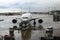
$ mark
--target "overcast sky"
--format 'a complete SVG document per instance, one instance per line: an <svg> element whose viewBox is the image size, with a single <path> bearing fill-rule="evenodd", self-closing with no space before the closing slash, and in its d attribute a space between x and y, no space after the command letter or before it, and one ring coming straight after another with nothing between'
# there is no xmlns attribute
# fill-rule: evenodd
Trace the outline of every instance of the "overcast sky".
<svg viewBox="0 0 60 40"><path fill-rule="evenodd" d="M10 8L15 9L16 7L16 9L29 10L30 7L30 11L46 11L59 9L58 10L60 9L60 0L0 0L0 9L6 9Z"/></svg>

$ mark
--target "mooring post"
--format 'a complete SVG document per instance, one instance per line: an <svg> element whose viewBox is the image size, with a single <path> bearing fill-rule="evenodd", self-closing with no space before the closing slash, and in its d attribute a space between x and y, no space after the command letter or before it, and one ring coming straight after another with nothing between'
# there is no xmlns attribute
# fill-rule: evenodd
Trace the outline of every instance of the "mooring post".
<svg viewBox="0 0 60 40"><path fill-rule="evenodd" d="M13 28L9 28L9 30L10 40L15 40L14 33L14 29Z"/></svg>

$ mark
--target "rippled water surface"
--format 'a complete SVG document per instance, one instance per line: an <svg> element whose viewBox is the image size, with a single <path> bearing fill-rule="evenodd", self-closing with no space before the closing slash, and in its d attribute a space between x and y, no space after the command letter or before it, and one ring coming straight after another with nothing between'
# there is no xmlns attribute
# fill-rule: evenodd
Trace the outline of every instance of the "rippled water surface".
<svg viewBox="0 0 60 40"><path fill-rule="evenodd" d="M19 27L19 24L20 20L17 20L19 21L15 24L12 23L12 19L17 18L18 18L22 15L17 15L13 16L0 16L0 20L3 19L4 19L4 21L0 21L0 35L10 34L7 32L9 32L8 28L15 26L15 25ZM53 15L40 14L33 14L33 18L38 17L39 19L43 19L43 23L42 24L43 28L46 28L51 26L55 29L60 28L60 22L53 22ZM40 37L45 35L44 31L42 30L34 30L36 31L32 31L32 33L31 40L40 40ZM15 32L15 36L16 40L21 40L21 33L18 33L16 30ZM60 30L54 30L54 36L60 36ZM36 25L37 27L36 28L39 26L38 19L36 21L37 24ZM31 24L34 24L32 22L34 21L31 21Z"/></svg>

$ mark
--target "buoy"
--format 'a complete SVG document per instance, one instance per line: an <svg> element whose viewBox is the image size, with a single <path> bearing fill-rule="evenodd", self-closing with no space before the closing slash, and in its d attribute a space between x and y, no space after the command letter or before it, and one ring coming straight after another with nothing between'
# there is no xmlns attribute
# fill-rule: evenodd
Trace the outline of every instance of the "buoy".
<svg viewBox="0 0 60 40"><path fill-rule="evenodd" d="M17 26L13 26L13 29L17 29Z"/></svg>

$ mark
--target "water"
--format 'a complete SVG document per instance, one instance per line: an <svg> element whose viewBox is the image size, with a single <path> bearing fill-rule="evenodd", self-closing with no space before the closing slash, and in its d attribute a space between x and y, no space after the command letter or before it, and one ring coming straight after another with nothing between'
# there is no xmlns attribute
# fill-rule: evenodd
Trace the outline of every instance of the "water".
<svg viewBox="0 0 60 40"><path fill-rule="evenodd" d="M12 23L12 19L18 18L22 15L17 15L13 16L0 16L0 19L4 19L4 21L1 21L0 24L0 35L4 35L3 36L6 34L10 34L8 32L10 31L8 30L11 26L11 28L14 26L18 26L19 28L19 24L20 20L17 20L19 21L15 24ZM52 26L53 28L56 29L60 28L60 22L53 22L53 16L52 15L40 14L33 14L33 18L39 17L37 18L42 19L43 19L42 27L43 26L45 28ZM32 33L31 40L40 40L40 37L45 35L44 30L40 30L38 31L37 29L36 31L32 31ZM21 40L21 33L18 33L16 30L15 32L15 36L16 40ZM54 34L52 35L56 36L60 36L60 30L55 30L54 30ZM39 22L38 24L38 19L35 21L37 22L36 26L38 26L35 28L38 28ZM31 21L31 24L33 24L33 21Z"/></svg>

